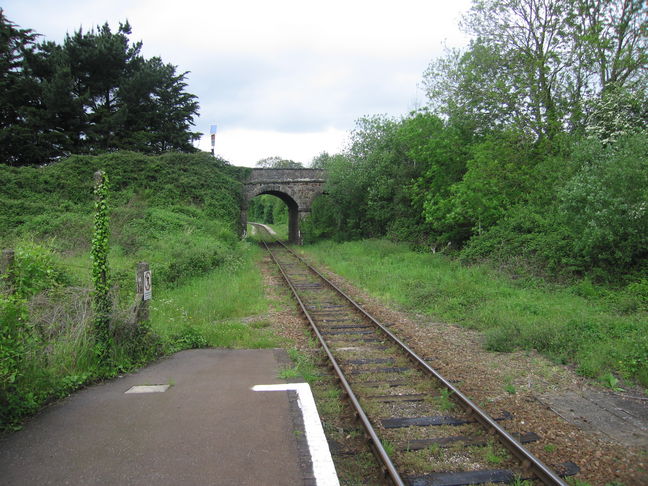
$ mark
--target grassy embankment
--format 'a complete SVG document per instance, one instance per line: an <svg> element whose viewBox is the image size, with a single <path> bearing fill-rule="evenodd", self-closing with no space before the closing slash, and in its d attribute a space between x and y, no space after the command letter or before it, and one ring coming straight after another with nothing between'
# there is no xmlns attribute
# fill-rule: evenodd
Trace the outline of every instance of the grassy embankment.
<svg viewBox="0 0 648 486"><path fill-rule="evenodd" d="M326 242L304 247L304 251L370 293L412 311L423 313L437 319L462 325L483 332L486 348L495 351L511 351L517 349L535 349L559 362L575 365L579 373L599 380L607 386L618 387L615 375L648 386L648 303L641 289L617 291L596 287L586 280L571 286L550 285L536 279L514 279L484 265L464 265L445 256L413 252L405 245L382 240L366 240L339 244Z"/></svg>
<svg viewBox="0 0 648 486"><path fill-rule="evenodd" d="M251 347L277 346L278 341L267 329L268 323L253 317L266 311L260 274L253 261L261 255L255 245L240 241L235 229L239 214L238 195L240 191L239 170L205 154L188 155L174 154L154 158L128 152L92 157L73 157L43 168L0 166L0 179L4 181L0 195L0 248L15 248L16 257L10 293L7 275L0 276L0 428L13 428L48 401L60 397L85 384L131 370L158 357L182 349L206 346ZM110 179L110 246L109 263L114 306L111 322L111 349L109 362L99 362L94 349L90 247L93 229L93 171L103 168ZM137 326L132 323L135 266L140 261L149 261L153 274L153 298L149 323Z"/></svg>

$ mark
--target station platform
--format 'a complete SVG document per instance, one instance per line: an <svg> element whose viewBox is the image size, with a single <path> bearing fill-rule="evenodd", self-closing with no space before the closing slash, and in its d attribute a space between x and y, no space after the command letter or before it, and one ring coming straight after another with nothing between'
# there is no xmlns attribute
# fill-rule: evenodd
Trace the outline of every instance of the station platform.
<svg viewBox="0 0 648 486"><path fill-rule="evenodd" d="M0 437L0 482L4 485L165 485L339 485L308 384L287 384L277 376L287 360L284 350L245 350L201 349L183 351L124 377L86 388L47 408L27 423L23 430Z"/></svg>

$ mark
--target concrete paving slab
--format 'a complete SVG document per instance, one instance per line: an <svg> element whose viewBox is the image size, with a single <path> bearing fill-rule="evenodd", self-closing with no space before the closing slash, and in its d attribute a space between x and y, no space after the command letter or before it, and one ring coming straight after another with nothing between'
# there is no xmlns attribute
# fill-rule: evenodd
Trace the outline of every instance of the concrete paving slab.
<svg viewBox="0 0 648 486"><path fill-rule="evenodd" d="M585 392L570 392L557 395L553 394L546 394L538 398L566 420L584 430L599 432L625 445L642 447L648 449L648 407L644 401L605 392L592 390Z"/></svg>
<svg viewBox="0 0 648 486"><path fill-rule="evenodd" d="M298 451L295 410L287 392L259 393L251 389L254 385L283 383L277 378L281 359L277 350L237 350L204 349L184 351L125 377L87 388L49 407L27 424L23 430L0 438L0 482L4 485L179 485L298 485L315 484L308 462L303 460L303 451ZM135 385L171 385L164 393L124 393Z"/></svg>

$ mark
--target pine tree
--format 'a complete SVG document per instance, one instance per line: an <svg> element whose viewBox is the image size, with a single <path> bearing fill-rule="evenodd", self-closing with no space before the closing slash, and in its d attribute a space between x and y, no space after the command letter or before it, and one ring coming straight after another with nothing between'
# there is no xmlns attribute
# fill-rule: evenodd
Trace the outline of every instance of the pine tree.
<svg viewBox="0 0 648 486"><path fill-rule="evenodd" d="M24 60L27 53L33 50L37 35L29 29L21 29L5 17L4 13L0 8L0 161L12 165L20 165L34 161L31 149L34 137L28 123L27 116L29 109L39 103L33 77L25 69Z"/></svg>
<svg viewBox="0 0 648 486"><path fill-rule="evenodd" d="M156 57L147 60L141 54L142 42L130 43L131 28L128 22L121 24L115 33L107 24L85 32L81 29L66 37L62 44L51 42L36 43L37 34L29 30L21 29L6 19L0 9L0 163L15 165L44 164L70 154L93 154L124 149L148 153L171 151L192 152L196 150L191 143L201 135L190 131L198 111L198 103L195 96L187 92L186 73L177 74L176 67Z"/></svg>

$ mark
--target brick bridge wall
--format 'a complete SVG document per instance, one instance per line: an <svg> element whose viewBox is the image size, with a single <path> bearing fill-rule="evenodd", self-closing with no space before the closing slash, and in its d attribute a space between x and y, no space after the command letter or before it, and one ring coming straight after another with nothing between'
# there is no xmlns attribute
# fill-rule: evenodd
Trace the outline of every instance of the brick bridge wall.
<svg viewBox="0 0 648 486"><path fill-rule="evenodd" d="M244 232L247 224L247 210L251 199L261 194L272 194L283 200L287 204L289 215L289 242L301 245L302 240L299 228L300 221L309 214L314 200L318 195L322 194L325 182L326 172L321 169L252 169L244 185L243 204L241 215L241 221Z"/></svg>

